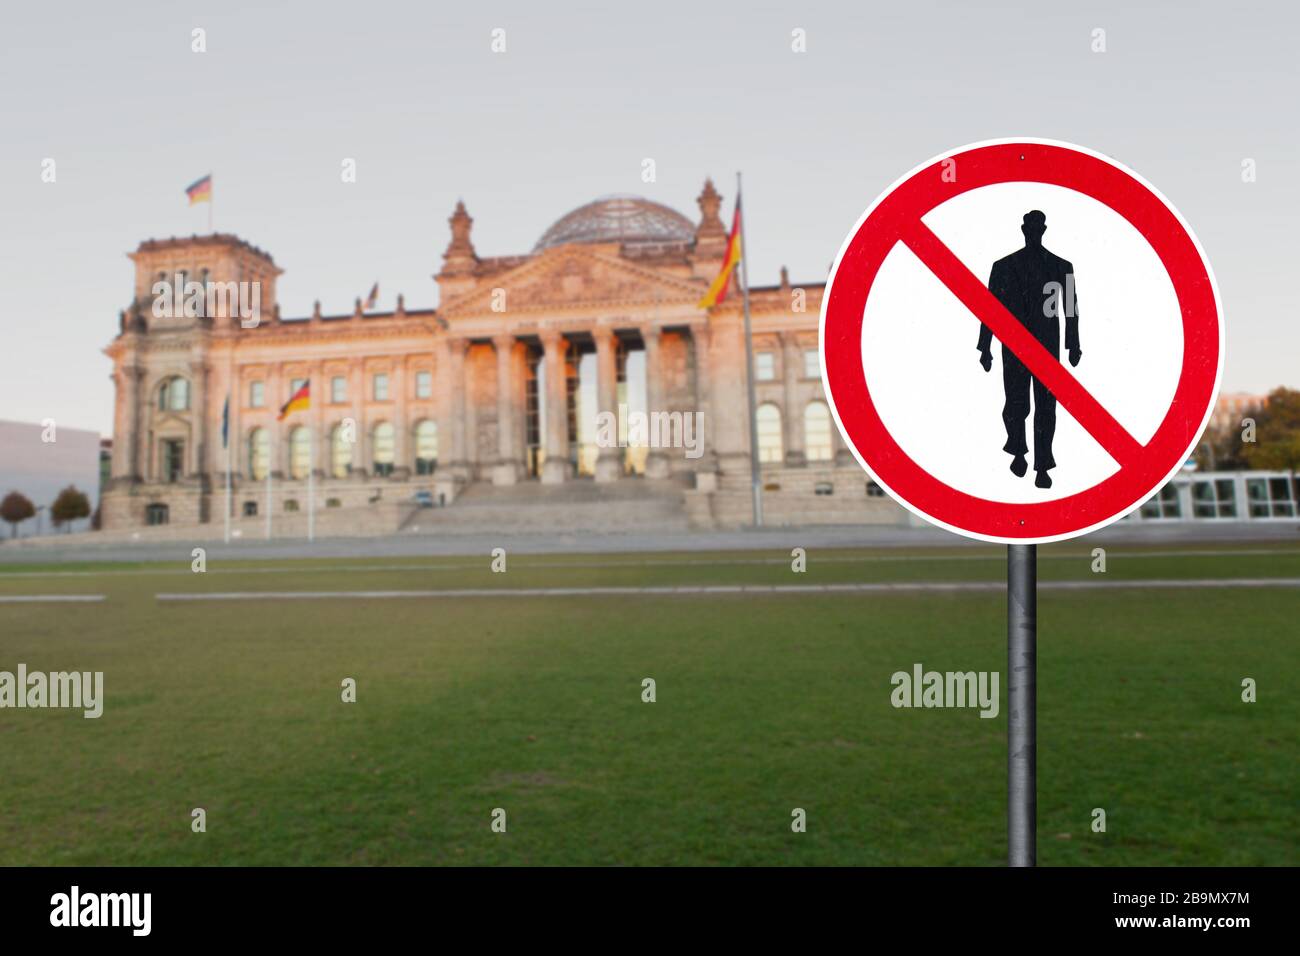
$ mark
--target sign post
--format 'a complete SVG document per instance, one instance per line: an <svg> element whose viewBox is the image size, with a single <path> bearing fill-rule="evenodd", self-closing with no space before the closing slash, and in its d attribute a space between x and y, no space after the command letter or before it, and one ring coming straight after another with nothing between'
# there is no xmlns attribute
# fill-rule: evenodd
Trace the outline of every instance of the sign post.
<svg viewBox="0 0 1300 956"><path fill-rule="evenodd" d="M866 210L840 248L822 300L821 372L832 413L846 444L877 485L915 515L957 534L1007 545L1008 862L1015 867L1036 863L1036 545L1088 534L1137 509L1183 467L1211 416L1222 369L1223 331L1217 287L1201 246L1178 211L1141 176L1096 151L1040 138L977 143L931 159L898 180Z"/></svg>
<svg viewBox="0 0 1300 956"><path fill-rule="evenodd" d="M1008 742L1007 769L1008 795L1008 864L1013 867L1036 866L1036 700L1037 588L1036 545L1010 544L1008 548L1007 642Z"/></svg>

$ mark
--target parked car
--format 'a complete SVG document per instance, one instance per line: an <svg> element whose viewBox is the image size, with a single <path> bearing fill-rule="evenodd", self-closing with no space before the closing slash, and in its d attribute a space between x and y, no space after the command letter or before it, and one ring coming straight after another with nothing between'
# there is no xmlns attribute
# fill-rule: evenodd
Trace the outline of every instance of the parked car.
<svg viewBox="0 0 1300 956"><path fill-rule="evenodd" d="M413 494L412 499L420 508L434 508L434 500L431 492L427 490L418 490Z"/></svg>

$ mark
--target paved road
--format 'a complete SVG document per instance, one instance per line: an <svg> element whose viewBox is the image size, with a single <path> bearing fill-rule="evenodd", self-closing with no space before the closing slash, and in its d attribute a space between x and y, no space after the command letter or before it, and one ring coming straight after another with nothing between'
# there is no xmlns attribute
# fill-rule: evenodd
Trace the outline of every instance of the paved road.
<svg viewBox="0 0 1300 956"><path fill-rule="evenodd" d="M243 540L231 544L179 541L100 545L21 547L0 545L0 565L17 563L120 562L175 560L189 561L192 548L201 543L210 559L352 558L486 555L499 546L511 554L614 554L686 551L775 551L789 554L791 548L822 549L842 548L991 547L936 528L887 526L827 526L820 527L698 532L579 534L550 533L435 536L425 534L395 535L386 537L317 539L313 544L301 539L265 541ZM1129 544L1183 546L1196 543L1267 542L1300 542L1300 523L1288 522L1118 523L1072 543L1075 548Z"/></svg>

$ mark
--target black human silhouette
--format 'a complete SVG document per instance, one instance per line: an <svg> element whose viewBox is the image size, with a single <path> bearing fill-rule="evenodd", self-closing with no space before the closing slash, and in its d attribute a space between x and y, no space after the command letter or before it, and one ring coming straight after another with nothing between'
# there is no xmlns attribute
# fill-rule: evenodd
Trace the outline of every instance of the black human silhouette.
<svg viewBox="0 0 1300 956"><path fill-rule="evenodd" d="M1044 212L1032 210L1024 215L1021 229L1025 237L1025 247L993 263L988 286L990 291L1053 357L1060 358L1060 314L1066 315L1065 345L1071 366L1077 366L1081 356L1078 331L1078 316L1072 264L1049 251L1042 244L1046 218ZM1014 457L1009 469L1019 478L1027 473L1026 421L1030 411L1031 385L1033 398L1034 464L1036 487L1049 488L1053 482L1047 472L1056 466L1052 448L1056 419L1056 397L1034 377L1012 351L1003 344L1002 355L1005 401L1002 416L1008 438L1003 449ZM979 339L980 363L986 372L992 368L991 330L982 323Z"/></svg>

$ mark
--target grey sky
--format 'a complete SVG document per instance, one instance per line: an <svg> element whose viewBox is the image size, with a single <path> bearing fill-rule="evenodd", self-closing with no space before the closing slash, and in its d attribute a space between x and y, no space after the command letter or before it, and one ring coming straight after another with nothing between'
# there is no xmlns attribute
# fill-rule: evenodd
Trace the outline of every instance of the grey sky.
<svg viewBox="0 0 1300 956"><path fill-rule="evenodd" d="M206 231L207 207L188 208L182 189L205 172L214 173L216 224L270 251L285 271L278 290L286 316L305 315L317 297L327 312L344 311L378 279L385 308L401 290L411 307L429 305L455 199L466 199L480 255L525 253L554 219L600 194L638 192L697 218L694 200L706 175L714 176L730 210L736 169L744 169L751 282L772 283L785 262L795 283L821 281L847 230L879 191L921 160L970 141L1021 134L1070 140L1114 156L1151 180L1177 205L1199 235L1217 275L1228 321L1227 391L1299 384L1300 326L1290 308L1298 242L1296 14L1277 3L875 3L272 3L169 3L7 4L0 14L0 319L3 329L0 417L111 431L109 363L101 353L132 290L129 252L143 238ZM1239 165L1246 156L1258 162L1258 183L1242 184ZM207 29L208 53L190 53L190 30ZM358 183L340 183L342 158L357 159ZM507 30L508 53L489 52L492 28ZM1107 30L1107 53L1089 51L1093 27ZM791 30L807 30L808 53L791 53ZM57 184L39 180L44 157L57 160ZM656 160L658 182L641 183L641 160Z"/></svg>

